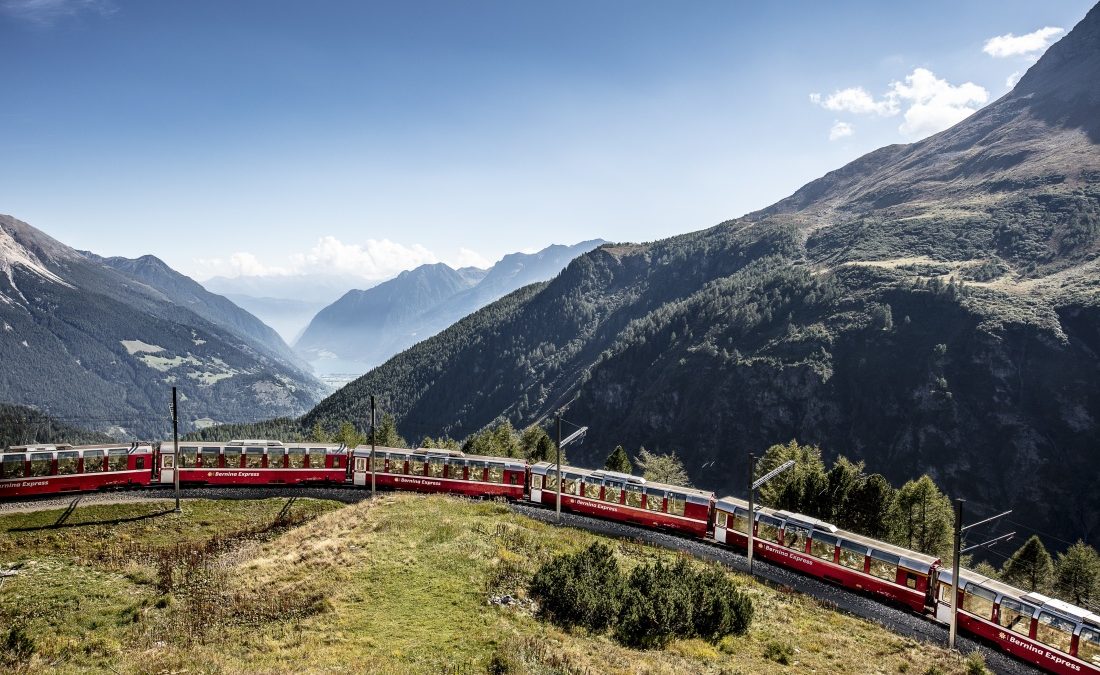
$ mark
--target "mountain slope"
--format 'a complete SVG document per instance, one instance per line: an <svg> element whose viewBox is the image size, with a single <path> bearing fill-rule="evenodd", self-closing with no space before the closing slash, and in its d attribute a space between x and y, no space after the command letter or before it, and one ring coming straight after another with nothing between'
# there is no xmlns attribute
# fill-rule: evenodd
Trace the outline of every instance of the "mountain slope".
<svg viewBox="0 0 1100 675"><path fill-rule="evenodd" d="M506 256L489 270L466 268L457 271L442 263L423 265L367 290L351 290L333 304L319 312L295 344L297 350L311 360L318 372L337 372L341 369L364 372L410 346L437 333L461 318L520 287L554 277L573 258L601 244L601 239L568 246L554 245L533 254L515 253Z"/></svg>
<svg viewBox="0 0 1100 675"><path fill-rule="evenodd" d="M366 395L376 394L410 437L445 433L458 438L502 416L521 426L564 409L567 419L591 426L585 445L571 451L570 458L595 466L617 444L680 453L697 485L741 493L747 454L793 438L822 445L827 455L845 454L899 482L927 472L977 510L1017 507L1020 521L1060 537L1100 543L1100 466L1095 461L1095 440L1100 432L1100 154L1093 126L1100 115L1094 82L1100 81L1100 9L1094 8L1076 28L1046 53L1012 92L954 127L918 143L881 148L817 180L769 208L700 232L648 244L604 246L579 258L549 284L522 289L407 351L322 402L303 421L366 420Z"/></svg>
<svg viewBox="0 0 1100 675"><path fill-rule="evenodd" d="M0 363L0 401L32 406L85 428L147 437L167 433L168 401L173 383L180 389L183 422L206 417L221 421L250 420L264 417L299 414L316 400L322 388L316 380L254 345L254 341L207 320L188 307L171 301L167 294L80 253L11 216L0 216Z"/></svg>
<svg viewBox="0 0 1100 675"><path fill-rule="evenodd" d="M197 282L171 268L157 257L148 254L136 259L120 257L102 257L90 252L81 251L84 255L164 294L167 301L189 309L205 319L249 341L256 348L274 358L302 371L303 376L308 376L307 367L273 329L225 297L210 292Z"/></svg>

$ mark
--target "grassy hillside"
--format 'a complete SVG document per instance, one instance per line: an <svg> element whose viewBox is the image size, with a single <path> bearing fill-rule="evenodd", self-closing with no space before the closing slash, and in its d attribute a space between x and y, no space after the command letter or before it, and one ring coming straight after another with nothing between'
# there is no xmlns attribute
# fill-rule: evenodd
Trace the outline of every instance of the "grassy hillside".
<svg viewBox="0 0 1100 675"><path fill-rule="evenodd" d="M523 587L540 562L559 552L579 550L598 538L579 531L555 528L515 514L501 504L394 494L353 506L309 500L186 502L182 517L168 513L164 504L111 505L78 509L56 529L60 511L0 515L0 570L15 570L0 589L0 626L21 628L33 643L8 638L2 666L25 672L105 670L116 672L318 672L479 673L495 664L501 672L538 673L761 673L816 669L823 672L963 672L963 658L899 637L859 619L839 614L806 598L777 592L738 575L734 581L752 597L756 618L747 636L725 639L717 648L698 640L673 642L667 650L642 652L623 648L607 637L564 632L533 617L526 603L500 607L487 599L507 592L522 598ZM672 553L630 542L607 540L625 568Z"/></svg>

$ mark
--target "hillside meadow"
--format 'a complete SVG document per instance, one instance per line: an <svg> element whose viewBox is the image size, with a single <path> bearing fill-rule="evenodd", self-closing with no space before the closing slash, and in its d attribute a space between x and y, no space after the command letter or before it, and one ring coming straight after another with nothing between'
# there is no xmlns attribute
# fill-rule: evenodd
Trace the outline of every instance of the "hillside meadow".
<svg viewBox="0 0 1100 675"><path fill-rule="evenodd" d="M712 644L698 640L674 641L664 650L640 651L623 648L607 636L563 631L535 617L524 587L539 565L558 553L577 551L598 540L612 547L623 569L677 555L666 550L543 524L512 512L505 504L396 493L354 505L307 499L185 501L183 514L172 514L170 502L88 506L71 512L45 511L0 515L0 571L8 572L0 589L0 667L14 672L217 673L266 672L489 673L777 673L781 672L900 673L968 672L964 657L896 635L863 620L838 613L806 597L777 591L735 573L734 583L752 598L756 614L748 634ZM518 599L508 606L489 602L505 594Z"/></svg>

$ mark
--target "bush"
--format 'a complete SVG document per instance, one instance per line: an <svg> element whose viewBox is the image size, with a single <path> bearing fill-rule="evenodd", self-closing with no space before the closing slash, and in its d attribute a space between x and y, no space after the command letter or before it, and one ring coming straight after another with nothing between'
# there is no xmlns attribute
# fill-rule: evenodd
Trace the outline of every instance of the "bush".
<svg viewBox="0 0 1100 675"><path fill-rule="evenodd" d="M626 646L645 649L662 648L673 638L700 638L715 644L728 634L742 634L748 630L753 613L751 600L737 590L729 576L717 566L699 570L683 557L670 566L660 561L651 565L638 565L624 580L610 548L598 543L577 554L557 556L539 569L529 586L530 594L540 602L542 616L563 627L582 626L593 632L601 632L611 627L616 640Z"/></svg>
<svg viewBox="0 0 1100 675"><path fill-rule="evenodd" d="M611 625L619 613L622 594L622 576L611 549L600 543L595 543L579 553L557 556L542 566L533 577L529 588L531 596L539 601L542 613L551 621L564 627L582 626L593 632L601 632Z"/></svg>
<svg viewBox="0 0 1100 675"><path fill-rule="evenodd" d="M13 666L29 661L36 649L34 641L26 632L25 627L21 624L16 624L9 629L3 639L2 643L3 653L2 660L6 665Z"/></svg>
<svg viewBox="0 0 1100 675"><path fill-rule="evenodd" d="M794 649L791 645L775 641L771 641L765 646L764 657L783 665L790 665L792 659L794 655Z"/></svg>
<svg viewBox="0 0 1100 675"><path fill-rule="evenodd" d="M987 670L984 657L980 652L975 650L968 655L965 665L967 675L987 675L989 671Z"/></svg>

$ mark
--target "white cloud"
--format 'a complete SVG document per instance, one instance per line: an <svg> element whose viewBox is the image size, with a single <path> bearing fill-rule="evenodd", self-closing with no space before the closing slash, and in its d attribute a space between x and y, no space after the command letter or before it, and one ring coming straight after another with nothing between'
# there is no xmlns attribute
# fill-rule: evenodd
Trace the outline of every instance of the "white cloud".
<svg viewBox="0 0 1100 675"><path fill-rule="evenodd" d="M484 269L492 266L493 262L484 256L470 249L464 247L460 247L457 253L444 261L453 268L458 269L464 267L475 267Z"/></svg>
<svg viewBox="0 0 1100 675"><path fill-rule="evenodd" d="M216 276L235 277L265 277L307 274L342 275L371 280L382 280L421 265L440 262L439 256L420 244L406 245L386 239L370 239L362 244L344 242L333 236L324 236L307 252L290 256L284 265L267 264L250 252L236 252L226 258L217 257L196 260L200 279ZM460 248L457 253L445 262L453 267L471 266L488 267L493 263L477 252L466 248Z"/></svg>
<svg viewBox="0 0 1100 675"><path fill-rule="evenodd" d="M1063 28L1048 26L1024 35L1016 36L1011 33L991 38L984 44L983 51L994 58L1003 58L1018 56L1036 55L1046 50L1054 40L1058 36L1065 32Z"/></svg>
<svg viewBox="0 0 1100 675"><path fill-rule="evenodd" d="M825 98L818 94L810 94L811 102L826 109L865 115L894 116L904 111L904 120L898 130L904 135L917 140L947 128L967 117L989 100L989 93L982 87L971 82L953 85L924 68L916 68L903 81L892 81L886 94L878 100L861 87L852 87L837 91ZM855 130L850 128L845 132L838 121L830 132L830 141L850 134Z"/></svg>
<svg viewBox="0 0 1100 675"><path fill-rule="evenodd" d="M834 141L846 137L852 136L854 133L854 128L850 123L839 121L835 121L829 132L829 140Z"/></svg>
<svg viewBox="0 0 1100 675"><path fill-rule="evenodd" d="M48 26L61 19L73 16L88 11L106 15L115 12L118 8L108 0L0 0L0 11L21 20L44 26Z"/></svg>
<svg viewBox="0 0 1100 675"><path fill-rule="evenodd" d="M1011 89L1019 82L1023 75L1023 71L1015 71L1006 78L1005 84L1006 88Z"/></svg>
<svg viewBox="0 0 1100 675"><path fill-rule="evenodd" d="M824 98L818 93L810 94L810 101L830 111L847 112L858 114L877 114L883 116L889 116L897 114L898 110L894 101L887 99L877 101L865 90L861 87L852 87L837 91Z"/></svg>
<svg viewBox="0 0 1100 675"><path fill-rule="evenodd" d="M989 101L989 93L981 86L968 82L957 86L937 77L929 69L917 68L901 82L892 82L888 98L909 103L899 130L904 135L915 138L922 138L952 126L976 111L977 107Z"/></svg>

